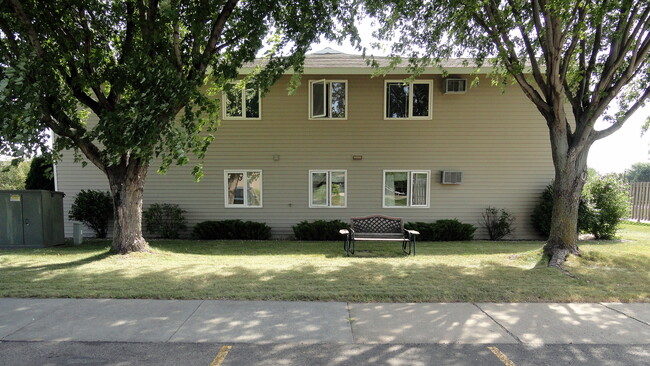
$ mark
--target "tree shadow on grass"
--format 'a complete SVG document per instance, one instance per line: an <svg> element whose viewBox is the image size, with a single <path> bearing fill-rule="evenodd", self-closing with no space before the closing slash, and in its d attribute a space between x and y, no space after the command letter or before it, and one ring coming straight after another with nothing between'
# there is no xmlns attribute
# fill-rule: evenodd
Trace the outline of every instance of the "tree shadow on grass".
<svg viewBox="0 0 650 366"><path fill-rule="evenodd" d="M558 302L581 301L649 301L650 291L646 285L650 279L648 272L642 269L631 272L622 277L619 271L600 271L578 279L571 278L554 269L540 268L530 269L484 262L480 267L468 267L412 262L389 263L361 258L351 260L349 264L331 267L302 263L282 269L247 268L236 263L225 261L211 267L201 262L199 271L193 266L164 268L138 272L125 263L123 268L93 268L92 262L107 258L111 253L102 253L95 256L72 262L38 266L21 264L0 269L0 278L3 285L0 296L33 297L58 297L190 299L292 300L370 302ZM647 261L637 265L650 265ZM92 265L80 269L85 264Z"/></svg>
<svg viewBox="0 0 650 366"><path fill-rule="evenodd" d="M48 271L77 268L84 265L103 260L109 257L115 255L108 250L107 251L96 254L92 256L68 262L57 263L53 264L47 264L30 266L26 267L27 270L31 270L36 272L41 271Z"/></svg>
<svg viewBox="0 0 650 366"><path fill-rule="evenodd" d="M342 242L335 241L321 242L282 241L203 241L166 240L162 241L149 241L151 247L164 252L220 256L237 255L321 255L327 258L346 257ZM544 244L539 242L505 242L474 241L470 242L417 242L417 256L478 255L484 255L528 252L539 248ZM351 257L405 257L401 249L401 243L371 242L356 243L356 253Z"/></svg>

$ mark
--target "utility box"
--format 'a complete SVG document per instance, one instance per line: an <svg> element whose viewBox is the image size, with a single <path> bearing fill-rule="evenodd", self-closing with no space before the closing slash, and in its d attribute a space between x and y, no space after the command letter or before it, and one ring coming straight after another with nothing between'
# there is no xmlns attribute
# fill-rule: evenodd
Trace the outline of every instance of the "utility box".
<svg viewBox="0 0 650 366"><path fill-rule="evenodd" d="M44 247L64 244L63 201L64 193L44 190L8 190L0 192L0 246L14 248Z"/></svg>

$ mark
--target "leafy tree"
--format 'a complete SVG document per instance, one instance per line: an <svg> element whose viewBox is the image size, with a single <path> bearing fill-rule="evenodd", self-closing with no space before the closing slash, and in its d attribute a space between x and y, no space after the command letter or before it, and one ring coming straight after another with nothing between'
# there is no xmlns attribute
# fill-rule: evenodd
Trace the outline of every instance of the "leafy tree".
<svg viewBox="0 0 650 366"><path fill-rule="evenodd" d="M628 182L632 183L637 182L650 182L650 163L644 163L640 162L632 165L630 169L625 173L625 178Z"/></svg>
<svg viewBox="0 0 650 366"><path fill-rule="evenodd" d="M550 256L549 265L560 267L568 254L578 254L576 226L580 196L585 180L587 155L593 143L619 130L632 114L645 104L650 94L650 2L627 0L502 0L366 0L368 12L378 18L382 27L377 36L395 41L392 51L394 55L407 54L412 71L419 72L422 67L451 56L470 55L479 65L493 65L495 80L505 83L512 78L540 113L548 127L555 173L553 192L553 211L550 234L543 251ZM600 117L611 123L607 128L596 130L593 125Z"/></svg>
<svg viewBox="0 0 650 366"><path fill-rule="evenodd" d="M323 35L332 39L335 31L353 29L352 19L357 9L337 0L312 1L282 0L164 0L4 0L0 4L0 108L3 112L0 127L0 154L24 155L46 146L49 130L56 136L52 151L56 160L64 149L74 149L76 158L82 156L103 171L108 179L115 210L112 250L121 253L148 250L148 245L142 236L142 196L149 167L156 156L162 161L159 172L165 172L171 164L187 164L190 156L197 156L199 163L193 171L197 179L202 176L200 162L213 138L217 123L218 101L204 91L218 92L238 77L238 70L244 63L253 61L259 50L268 45L267 61L245 79L265 91L291 66L299 76L305 54L311 43ZM96 117L91 124L87 117L91 112Z"/></svg>
<svg viewBox="0 0 650 366"><path fill-rule="evenodd" d="M21 190L25 189L25 180L30 167L30 162L28 161L15 162L13 165L12 162L7 161L5 162L0 162L0 190Z"/></svg>
<svg viewBox="0 0 650 366"><path fill-rule="evenodd" d="M48 190L52 191L55 189L53 176L52 173L53 165L48 159L42 156L37 156L31 160L30 168L25 180L25 189L44 190Z"/></svg>

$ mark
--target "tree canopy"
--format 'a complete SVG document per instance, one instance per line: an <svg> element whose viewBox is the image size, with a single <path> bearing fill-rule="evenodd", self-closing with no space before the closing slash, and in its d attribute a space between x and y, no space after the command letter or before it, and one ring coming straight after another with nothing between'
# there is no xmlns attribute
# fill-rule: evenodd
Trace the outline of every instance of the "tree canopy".
<svg viewBox="0 0 650 366"><path fill-rule="evenodd" d="M305 53L313 42L323 36L335 39L337 31L353 29L353 20L356 9L345 1L237 0L5 0L0 3L0 108L3 112L0 127L0 153L18 157L30 155L40 147L57 159L62 150L71 149L104 172L108 178L116 209L113 248L118 251L147 250L141 235L142 190L149 165L155 156L161 159L160 171L164 172L171 164L187 164L191 156L203 158L218 124L219 100L213 96L238 77L238 70L243 64L254 60L259 51L265 48L266 62L246 78L264 91L290 67L300 74ZM56 136L52 150L46 147L50 129ZM202 175L200 162L193 171L198 178Z"/></svg>
<svg viewBox="0 0 650 366"><path fill-rule="evenodd" d="M625 178L629 183L642 182L650 182L650 163L638 162L640 163L634 163L625 173Z"/></svg>
<svg viewBox="0 0 650 366"><path fill-rule="evenodd" d="M627 0L435 0L394 1L366 0L368 12L378 19L381 28L377 34L380 39L393 41L392 55L407 55L413 72L421 72L423 67L450 57L471 57L466 61L478 67L493 67L494 82L505 83L514 80L543 117L549 129L552 157L555 168L553 220L545 251L552 256L551 265L559 265L569 253L578 254L576 229L578 204L586 175L586 162L589 149L594 142L619 130L626 121L645 104L650 96L650 2ZM598 130L593 127L600 117L611 123L606 128Z"/></svg>
<svg viewBox="0 0 650 366"><path fill-rule="evenodd" d="M0 161L0 190L21 190L25 189L25 180L30 167L30 161L25 161L17 162L13 166L10 161Z"/></svg>
<svg viewBox="0 0 650 366"><path fill-rule="evenodd" d="M187 163L190 152L202 157L212 138L209 134L198 137L201 131L211 132L216 125L217 100L206 94L206 75L210 75L210 90L218 90L237 77L237 70L245 63L253 60L260 49L267 46L268 63L251 78L263 89L267 88L290 66L300 71L303 55L321 34L332 35L337 26L333 19L346 19L351 9L336 1L230 1L207 0L148 1L58 0L44 2L32 0L5 0L0 6L0 105L3 112L0 140L0 153L19 156L31 153L44 145L50 128L56 135L54 153L66 148L78 149L101 169L118 162L126 155L147 161L157 154L163 158L163 170L172 163ZM87 119L89 111L98 117L96 125L89 125ZM174 123L180 111L182 123Z"/></svg>

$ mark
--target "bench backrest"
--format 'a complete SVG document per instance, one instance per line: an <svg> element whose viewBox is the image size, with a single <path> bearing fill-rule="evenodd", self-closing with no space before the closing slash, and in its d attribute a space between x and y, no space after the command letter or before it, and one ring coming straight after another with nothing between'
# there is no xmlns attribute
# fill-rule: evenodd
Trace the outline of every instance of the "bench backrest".
<svg viewBox="0 0 650 366"><path fill-rule="evenodd" d="M403 221L401 218L391 217L380 215L374 215L363 217L351 218L351 227L355 232L368 233L402 233L404 228L403 225Z"/></svg>

